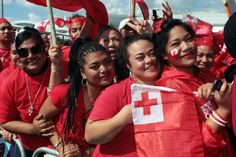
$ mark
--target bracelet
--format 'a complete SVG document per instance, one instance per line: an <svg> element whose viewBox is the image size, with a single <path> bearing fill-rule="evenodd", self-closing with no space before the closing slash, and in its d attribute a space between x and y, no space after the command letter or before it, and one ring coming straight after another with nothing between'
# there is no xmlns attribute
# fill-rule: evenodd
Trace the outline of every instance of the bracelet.
<svg viewBox="0 0 236 157"><path fill-rule="evenodd" d="M228 122L221 117L216 111L212 111L213 116L221 122L226 125L227 125Z"/></svg>
<svg viewBox="0 0 236 157"><path fill-rule="evenodd" d="M226 125L222 123L213 117L211 113L209 116L209 118L215 122L217 124L223 127L227 126Z"/></svg>
<svg viewBox="0 0 236 157"><path fill-rule="evenodd" d="M62 142L58 140L58 142L54 145L53 145L56 149Z"/></svg>

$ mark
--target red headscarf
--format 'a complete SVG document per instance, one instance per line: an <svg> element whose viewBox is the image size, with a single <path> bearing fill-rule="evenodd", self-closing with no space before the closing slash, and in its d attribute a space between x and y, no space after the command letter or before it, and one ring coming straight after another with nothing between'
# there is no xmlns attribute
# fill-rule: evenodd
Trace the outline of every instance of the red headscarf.
<svg viewBox="0 0 236 157"><path fill-rule="evenodd" d="M213 35L205 35L203 36L199 36L195 38L195 43L196 41L197 46L201 46L205 45L210 47L214 49L215 50L214 40Z"/></svg>
<svg viewBox="0 0 236 157"><path fill-rule="evenodd" d="M72 25L72 23L77 22L78 22L82 25L80 26L83 26L86 20L86 18L81 16L74 18L72 18L68 19L67 23L68 21L68 29L70 30Z"/></svg>
<svg viewBox="0 0 236 157"><path fill-rule="evenodd" d="M3 23L10 23L7 19L3 18L0 18L0 24Z"/></svg>

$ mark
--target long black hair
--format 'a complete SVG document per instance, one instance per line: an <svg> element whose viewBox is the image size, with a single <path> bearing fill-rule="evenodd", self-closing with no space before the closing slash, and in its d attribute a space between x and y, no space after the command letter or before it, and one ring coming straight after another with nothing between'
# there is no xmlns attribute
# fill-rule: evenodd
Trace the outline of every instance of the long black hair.
<svg viewBox="0 0 236 157"><path fill-rule="evenodd" d="M101 51L105 53L109 56L109 54L105 48L101 45L95 42L92 42L88 39L83 39L77 38L72 45L70 52L70 61L69 65L70 69L70 86L67 92L65 102L68 108L68 112L65 120L65 124L63 130L63 132L65 136L65 138L67 138L70 132L78 132L78 130L74 130L74 117L77 104L76 99L77 101L78 94L81 89L81 79L82 81L81 69L83 69L85 62L85 58L87 55L96 51Z"/></svg>

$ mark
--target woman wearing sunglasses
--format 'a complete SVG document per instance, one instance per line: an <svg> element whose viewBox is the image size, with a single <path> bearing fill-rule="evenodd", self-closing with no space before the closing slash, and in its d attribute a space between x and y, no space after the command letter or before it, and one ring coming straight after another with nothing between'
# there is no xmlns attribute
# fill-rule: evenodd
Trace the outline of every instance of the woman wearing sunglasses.
<svg viewBox="0 0 236 157"><path fill-rule="evenodd" d="M62 82L60 64L60 50L58 46L51 46L49 51L50 59L48 59L48 54L44 48L44 44L39 32L35 29L31 28L25 28L25 30L17 35L15 42L16 52L19 58L21 66L14 71L9 75L4 83L1 88L0 97L0 123L2 123L3 128L7 130L12 133L18 134L26 150L27 156L31 156L33 151L39 147L43 146L47 146L50 142L47 138L43 138L42 136L48 136L51 134L50 132L53 127L51 122L47 122L41 119L41 117L36 117L41 106L47 97L48 95L48 87L52 88L56 85ZM32 124L33 120L41 125L37 127Z"/></svg>
<svg viewBox="0 0 236 157"><path fill-rule="evenodd" d="M162 131L164 137L169 137L168 139L160 140L161 145L160 149L170 155L174 154L178 154L181 156L193 156L216 157L230 157L234 156L226 130L231 111L230 92L230 86L227 90L227 85L225 82L219 92L215 91L215 101L217 105L208 100L202 99L193 95L193 92L198 90L199 86L211 80L211 77L209 73L205 73L197 68L195 64L197 56L197 46L194 40L195 34L191 27L179 20L173 19L171 20L167 20L158 36L157 41L158 52L161 54L165 62L165 66L161 78L157 81L157 85L171 88L183 93L186 94L185 99L181 100L181 105L176 105L172 112L175 117L173 120L175 122L169 126L173 130ZM168 152L170 147L169 143L173 143L172 151ZM184 120L188 122L188 125L182 125ZM203 91L203 95L207 94ZM173 98L174 99L179 100L179 98ZM178 113L173 112L178 110ZM186 112L187 108L189 112Z"/></svg>
<svg viewBox="0 0 236 157"><path fill-rule="evenodd" d="M131 85L134 83L143 84L154 85L160 71L158 66L159 64L154 53L154 46L152 40L146 36L138 36L125 37L118 49L119 57L118 61L122 61L124 66L129 69L130 73L130 77L128 76L123 80L105 89L101 94L96 100L92 111L89 117L88 121L86 125L85 137L87 142L94 144L98 144L94 152L93 156L100 157L112 157L114 156L133 157L137 156L136 151L134 136L134 130L132 122L131 104Z"/></svg>
<svg viewBox="0 0 236 157"><path fill-rule="evenodd" d="M72 45L70 53L70 64L74 65L72 70L73 74L69 77L71 78L70 83L63 84L56 87L52 90L49 96L43 105L39 112L43 117L47 119L55 117L56 125L56 130L53 135L50 139L52 143L56 149L61 155L68 156L74 156L87 157L91 156L95 145L89 145L84 139L84 129L87 118L93 106L94 101L103 89L113 83L113 79L115 74L114 66L111 57L108 52L104 47L97 43L88 41L83 39L77 38Z"/></svg>

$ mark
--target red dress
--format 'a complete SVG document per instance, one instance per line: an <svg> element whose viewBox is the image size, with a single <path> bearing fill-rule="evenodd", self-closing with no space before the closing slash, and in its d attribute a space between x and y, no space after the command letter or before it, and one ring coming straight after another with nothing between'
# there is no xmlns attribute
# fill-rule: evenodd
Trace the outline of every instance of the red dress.
<svg viewBox="0 0 236 157"><path fill-rule="evenodd" d="M5 123L11 121L21 121L25 122L32 123L35 116L37 116L40 108L48 96L47 89L49 83L50 73L50 67L42 74L38 76L31 76L25 73L23 69L17 68L14 72L10 74L4 82L5 83L1 86L0 95L0 123ZM22 142L25 148L33 151L39 147L46 146L50 145L50 141L47 138L36 136L19 134L21 135L18 135ZM30 101L29 98L29 92L32 102L35 98L35 102L32 104L33 108L33 112L31 116L29 114ZM27 78L29 90L28 94L26 79ZM39 88L42 83L41 89Z"/></svg>
<svg viewBox="0 0 236 157"><path fill-rule="evenodd" d="M197 113L198 117L199 124L199 128L193 128L195 129L199 129L202 135L202 145L204 152L203 152L205 157L230 157L234 156L234 154L231 146L229 143L227 135L226 135L224 131L222 134L217 134L209 127L206 124L205 114L209 114L210 110L214 109L215 108L214 104L210 105L205 100L201 100L196 98L195 97L194 102L196 105L196 107L200 107L194 111L192 111ZM187 73L173 69L169 67L165 67L162 75L161 79L155 83L159 86L163 86L178 90L179 91L190 94L194 92L192 91L197 91L198 87L204 83L209 82L210 82L215 78L211 78L211 76L209 73L201 72L196 76L191 75ZM191 148L191 144L189 144L190 149ZM186 145L188 145L187 142ZM179 141L174 141L177 142Z"/></svg>
<svg viewBox="0 0 236 157"><path fill-rule="evenodd" d="M114 116L122 109L124 105L132 103L131 102L131 86L134 82L131 78L127 78L127 79L110 86L104 90L96 100L92 111L89 117L90 120L95 121L101 120L108 119ZM137 156L136 153L136 149L134 135L134 128L133 124L128 124L130 125L125 126L120 132L113 140L106 144L98 145L97 146L93 154L93 157L133 157Z"/></svg>
<svg viewBox="0 0 236 157"><path fill-rule="evenodd" d="M64 138L65 142L68 143L74 143L78 144L81 148L88 148L89 144L85 141L84 135L84 131L85 123L88 117L87 118L88 114L85 110L84 97L83 90L80 90L77 100L77 106L74 113L74 131L70 132L66 139ZM50 93L50 97L53 104L60 111L55 119L56 124L56 128L60 137L64 137L63 131L65 127L65 120L68 113L68 109L67 100L66 98L67 92L70 86L70 84L61 84L63 85L56 86Z"/></svg>

